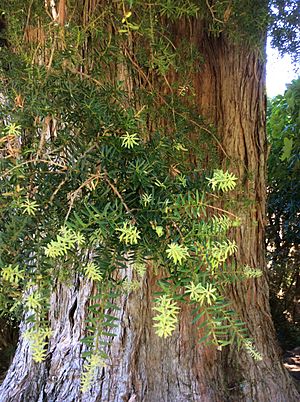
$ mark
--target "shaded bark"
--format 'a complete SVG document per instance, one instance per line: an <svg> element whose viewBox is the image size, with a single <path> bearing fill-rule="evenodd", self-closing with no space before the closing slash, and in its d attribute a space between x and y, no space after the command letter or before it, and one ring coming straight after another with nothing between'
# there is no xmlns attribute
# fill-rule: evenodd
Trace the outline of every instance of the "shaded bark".
<svg viewBox="0 0 300 402"><path fill-rule="evenodd" d="M84 322L86 315L85 309L88 298L91 293L91 285L76 279L71 286L58 284L51 298L51 309L49 318L52 335L49 344L46 360L41 365L33 362L28 341L21 337L12 364L0 390L0 401L6 401L72 401L79 394L80 386L80 375L82 368L82 362L81 355L83 346L80 341L84 336ZM25 332L28 326L25 318L20 327L21 335Z"/></svg>
<svg viewBox="0 0 300 402"><path fill-rule="evenodd" d="M6 317L0 319L0 385L5 377L6 372L10 365L17 345L19 332L18 331L18 323L11 320L7 321Z"/></svg>

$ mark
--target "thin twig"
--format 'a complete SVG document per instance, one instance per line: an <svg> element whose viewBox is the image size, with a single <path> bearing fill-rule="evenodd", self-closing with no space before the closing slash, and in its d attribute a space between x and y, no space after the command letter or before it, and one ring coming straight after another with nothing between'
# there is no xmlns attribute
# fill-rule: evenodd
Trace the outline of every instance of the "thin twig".
<svg viewBox="0 0 300 402"><path fill-rule="evenodd" d="M206 0L206 4L209 10L214 21L218 22L222 24L224 24L224 21L221 20L215 17L215 14L213 8L209 3L209 0Z"/></svg>
<svg viewBox="0 0 300 402"><path fill-rule="evenodd" d="M183 238L184 240L184 237L179 227L176 223L177 222L172 221L172 224L178 232L182 240Z"/></svg>
<svg viewBox="0 0 300 402"><path fill-rule="evenodd" d="M51 47L51 52L49 60L47 67L47 76L49 75L50 69L52 64L55 51L56 45L56 37L55 35L53 42L52 49Z"/></svg>
<svg viewBox="0 0 300 402"><path fill-rule="evenodd" d="M218 211L222 212L234 217L234 218L239 219L241 219L238 216L228 211L221 208L217 207L207 204L202 204L203 206L214 209Z"/></svg>
<svg viewBox="0 0 300 402"><path fill-rule="evenodd" d="M93 180L102 178L103 177L103 173L98 173L90 177L86 180L73 192L69 195L70 204L69 207L68 211L65 218L65 220L66 222L68 218L73 207L74 202L78 194L84 187L90 184Z"/></svg>
<svg viewBox="0 0 300 402"><path fill-rule="evenodd" d="M26 36L26 32L28 28L31 14L31 9L33 4L33 0L31 0L31 1L28 8L26 23L25 25L23 37L23 41L24 41Z"/></svg>
<svg viewBox="0 0 300 402"><path fill-rule="evenodd" d="M176 114L184 118L188 121L190 122L202 130L206 132L212 136L217 143L220 148L224 154L228 159L230 159L229 155L228 155L220 142L213 132L207 128L194 121L194 120L187 117L183 114L175 111Z"/></svg>
<svg viewBox="0 0 300 402"><path fill-rule="evenodd" d="M35 163L42 162L47 164L59 167L64 170L67 170L67 166L63 165L62 165L58 163L43 159L37 159L39 160L33 159L35 160L31 160L23 162L15 166L2 174L2 176L6 176L16 169L20 168L19 167L27 165L31 163Z"/></svg>
<svg viewBox="0 0 300 402"><path fill-rule="evenodd" d="M50 119L49 122L46 122L45 120L45 127L42 128L41 133L39 144L36 156L35 160L36 159L37 161L42 153L46 140L48 124L50 123Z"/></svg>
<svg viewBox="0 0 300 402"><path fill-rule="evenodd" d="M67 70L75 74L77 74L81 76L90 80L102 88L104 88L103 83L102 83L98 80L89 75L89 74L82 72L70 67L71 66L66 66Z"/></svg>
<svg viewBox="0 0 300 402"><path fill-rule="evenodd" d="M66 183L67 179L66 177L65 179L64 179L60 182L58 186L52 194L50 200L49 199L49 204L51 204L52 203L54 199L56 194L58 193L62 186Z"/></svg>
<svg viewBox="0 0 300 402"><path fill-rule="evenodd" d="M108 177L107 171L105 169L104 171L104 179L111 188L118 198L119 198L127 213L131 214L132 211L129 208L125 202L123 198L116 187L115 187L113 183L111 183Z"/></svg>

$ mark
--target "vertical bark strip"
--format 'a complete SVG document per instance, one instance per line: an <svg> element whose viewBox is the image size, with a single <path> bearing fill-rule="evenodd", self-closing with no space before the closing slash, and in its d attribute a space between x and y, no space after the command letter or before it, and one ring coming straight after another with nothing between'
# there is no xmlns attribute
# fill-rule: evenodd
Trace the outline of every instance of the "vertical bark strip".
<svg viewBox="0 0 300 402"><path fill-rule="evenodd" d="M218 58L219 89L218 94L218 126L224 147L230 159L229 165L239 178L241 185L237 192L238 210L241 211L242 224L235 234L235 238L239 247L236 263L265 270L264 245L264 236L266 191L265 182L266 160L265 112L265 74L264 67L256 51L236 47L229 44L224 40L219 42L217 46ZM258 279L232 286L230 294L241 317L247 324L250 334L254 338L257 349L263 354L263 361L256 363L243 354L235 358L239 364L243 379L242 383L245 400L258 400L275 401L296 400L297 396L289 387L290 381L286 371L278 362L278 353L273 325L271 318L268 299L268 288L265 275ZM244 209L243 203L246 201L250 207Z"/></svg>

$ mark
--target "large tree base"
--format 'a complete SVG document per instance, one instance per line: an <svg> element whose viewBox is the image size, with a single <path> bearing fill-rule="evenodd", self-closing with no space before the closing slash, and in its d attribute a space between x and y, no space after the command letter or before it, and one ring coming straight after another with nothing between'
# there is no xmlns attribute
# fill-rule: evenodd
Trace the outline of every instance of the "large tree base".
<svg viewBox="0 0 300 402"><path fill-rule="evenodd" d="M53 335L50 341L46 361L38 365L32 361L27 341L21 338L11 367L0 389L0 402L7 402L105 402L220 402L228 401L255 402L295 402L300 399L291 384L289 376L274 354L268 356L261 362L256 362L234 351L220 351L200 345L197 341L195 327L191 325L191 317L188 307L184 307L179 328L173 336L165 340L159 338L154 334L151 314L153 278L144 278L141 291L119 299L120 311L120 326L108 352L109 358L107 367L99 369L96 377L89 390L82 395L80 388L83 361L81 357L83 346L80 340L84 337L84 322L86 315L86 308L92 288L90 284L77 280L72 289L60 284L52 298L53 314L50 318ZM25 330L25 325L21 324L21 331Z"/></svg>

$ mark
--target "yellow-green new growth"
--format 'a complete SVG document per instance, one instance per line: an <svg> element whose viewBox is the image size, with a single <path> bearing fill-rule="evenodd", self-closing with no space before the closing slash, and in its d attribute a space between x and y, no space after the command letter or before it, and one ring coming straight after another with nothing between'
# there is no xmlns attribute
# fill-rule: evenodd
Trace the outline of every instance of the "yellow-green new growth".
<svg viewBox="0 0 300 402"><path fill-rule="evenodd" d="M41 294L40 295L39 291L33 291L26 297L25 301L25 305L28 310L39 310L42 306L42 299L43 301Z"/></svg>
<svg viewBox="0 0 300 402"><path fill-rule="evenodd" d="M32 328L28 330L23 334L24 339L25 339L29 342L33 360L38 363L40 363L45 360L46 354L47 354L47 350L46 348L48 343L48 339L51 335L51 330L48 328Z"/></svg>
<svg viewBox="0 0 300 402"><path fill-rule="evenodd" d="M237 177L233 174L227 171L223 173L223 170L217 169L216 169L213 174L213 178L207 178L208 181L211 186L213 191L217 190L225 192L228 191L235 189Z"/></svg>
<svg viewBox="0 0 300 402"><path fill-rule="evenodd" d="M234 240L225 240L221 242L213 242L209 249L208 247L207 253L208 255L208 260L210 264L213 271L226 261L227 258L234 254L237 250L237 246Z"/></svg>
<svg viewBox="0 0 300 402"><path fill-rule="evenodd" d="M187 152L189 150L180 143L177 142L174 144L174 148L179 151Z"/></svg>
<svg viewBox="0 0 300 402"><path fill-rule="evenodd" d="M137 280L131 280L127 278L122 282L121 286L122 290L126 293L128 293L136 291L141 287L141 283Z"/></svg>
<svg viewBox="0 0 300 402"><path fill-rule="evenodd" d="M14 136L18 136L22 134L21 133L22 127L21 126L16 124L17 123L11 123L5 127L4 130L5 134Z"/></svg>
<svg viewBox="0 0 300 402"><path fill-rule="evenodd" d="M73 230L66 227L61 227L59 231L60 234L57 235L56 240L52 240L45 249L46 256L54 258L66 255L69 250L73 249L76 245L81 246L83 245L85 241L84 236L80 232L76 232Z"/></svg>
<svg viewBox="0 0 300 402"><path fill-rule="evenodd" d="M174 330L175 330L178 319L179 308L176 303L171 297L167 295L163 295L158 298L156 302L156 306L152 309L158 312L158 315L152 319L157 322L154 324L155 332L159 337L163 337L165 338L171 335Z"/></svg>
<svg viewBox="0 0 300 402"><path fill-rule="evenodd" d="M228 257L234 254L237 250L237 246L234 240L225 240L221 242L214 242L211 250L211 254L214 259L221 263L221 262L225 262Z"/></svg>
<svg viewBox="0 0 300 402"><path fill-rule="evenodd" d="M89 279L89 280L101 282L103 279L103 277L101 273L95 263L91 262L90 262L85 266L83 268L85 276Z"/></svg>
<svg viewBox="0 0 300 402"><path fill-rule="evenodd" d="M119 240L127 245L129 245L127 244L133 245L138 243L138 239L140 239L140 231L133 225L128 222L124 222L122 228L118 228L115 230L121 232L120 237L119 235Z"/></svg>
<svg viewBox="0 0 300 402"><path fill-rule="evenodd" d="M254 343L250 340L245 340L243 343L245 349L250 356L256 361L262 361L263 359L261 353L257 351L257 350L253 344Z"/></svg>
<svg viewBox="0 0 300 402"><path fill-rule="evenodd" d="M135 262L133 266L133 269L137 274L141 279L143 277L147 270L147 267L145 263L141 262Z"/></svg>
<svg viewBox="0 0 300 402"><path fill-rule="evenodd" d="M166 251L168 258L173 260L173 261L176 265L178 262L179 266L183 261L187 259L189 255L188 250L189 249L185 246L172 242L172 243L168 245L168 247Z"/></svg>
<svg viewBox="0 0 300 402"><path fill-rule="evenodd" d="M156 223L154 222L150 222L151 224L152 229L156 232L157 236L159 237L163 236L164 232L164 228L161 226L156 225Z"/></svg>
<svg viewBox="0 0 300 402"><path fill-rule="evenodd" d="M263 274L262 270L257 268L252 268L248 266L246 266L243 268L243 272L246 278L258 278L262 276Z"/></svg>
<svg viewBox="0 0 300 402"><path fill-rule="evenodd" d="M11 283L15 285L18 285L20 280L24 279L25 276L24 275L25 271L19 269L19 265L13 266L10 263L9 265L3 268L2 269L1 275L4 280Z"/></svg>
<svg viewBox="0 0 300 402"><path fill-rule="evenodd" d="M127 131L126 134L121 137L122 141L122 147L128 148L128 149L132 148L137 145L138 145L139 141L139 139L136 133L132 134L129 134Z"/></svg>
<svg viewBox="0 0 300 402"><path fill-rule="evenodd" d="M38 205L36 201L32 200L31 200L27 198L27 199L24 200L20 206L23 210L23 214L31 215L34 216L36 212Z"/></svg>
<svg viewBox="0 0 300 402"><path fill-rule="evenodd" d="M148 206L151 202L152 202L153 198L152 194L150 194L144 193L141 197L141 202L144 207Z"/></svg>
<svg viewBox="0 0 300 402"><path fill-rule="evenodd" d="M218 295L217 290L212 284L208 283L204 286L203 285L199 283L196 285L192 282L190 282L190 285L186 286L186 290L190 295L190 299L200 304L200 306L205 305L212 305L217 299Z"/></svg>
<svg viewBox="0 0 300 402"><path fill-rule="evenodd" d="M83 393L87 392L92 383L95 378L95 373L98 368L107 366L101 355L99 352L95 352L97 353L92 354L89 359L87 363L84 366L85 370L82 376L81 381L81 390Z"/></svg>

